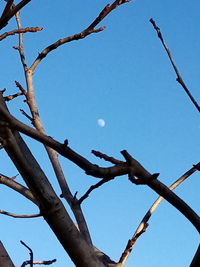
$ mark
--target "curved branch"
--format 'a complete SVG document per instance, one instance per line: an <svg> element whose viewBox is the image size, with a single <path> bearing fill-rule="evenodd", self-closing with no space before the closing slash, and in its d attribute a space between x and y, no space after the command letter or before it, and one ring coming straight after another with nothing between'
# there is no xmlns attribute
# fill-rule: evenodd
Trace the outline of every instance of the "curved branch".
<svg viewBox="0 0 200 267"><path fill-rule="evenodd" d="M12 213L2 210L0 210L0 214L6 215L14 218L33 218L40 217L43 215L39 214L25 215L20 215Z"/></svg>
<svg viewBox="0 0 200 267"><path fill-rule="evenodd" d="M0 174L0 183L5 185L19 193L25 197L30 200L35 204L38 206L38 203L30 190L26 187L22 185L2 174Z"/></svg>
<svg viewBox="0 0 200 267"><path fill-rule="evenodd" d="M123 4L132 1L130 0L115 0L110 6L109 4L104 8L93 22L85 29L79 33L62 39L60 39L47 47L41 52L33 63L29 70L33 73L36 68L41 61L43 59L52 51L64 44L75 40L79 40L84 38L89 35L93 33L97 33L104 30L105 28L106 27L101 27L97 29L94 28L108 15L108 14L119 6Z"/></svg>

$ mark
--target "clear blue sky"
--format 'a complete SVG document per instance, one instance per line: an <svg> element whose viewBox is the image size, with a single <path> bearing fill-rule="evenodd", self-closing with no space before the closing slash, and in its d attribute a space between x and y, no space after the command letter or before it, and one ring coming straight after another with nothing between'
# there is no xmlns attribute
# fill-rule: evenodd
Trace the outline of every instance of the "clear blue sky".
<svg viewBox="0 0 200 267"><path fill-rule="evenodd" d="M196 99L200 103L199 85L200 81L200 39L199 30L200 26L199 15L200 1L172 0L164 1L136 0L122 6L109 15L100 25L108 27L105 31L90 36L85 39L64 45L53 52L42 62L36 70L34 78L35 91L40 114L49 135L62 142L67 138L71 147L93 162L106 167L106 163L97 159L90 153L93 148L121 160L120 150L126 149L152 173L160 172L159 179L168 185L199 161L200 133L199 115L178 83L165 52L149 20L152 16L159 26L179 68L183 78ZM90 228L94 244L113 259L118 260L127 242L131 237L144 214L158 195L145 186L134 186L124 175L92 193L82 205ZM138 241L127 263L127 267L137 266L168 267L188 267L199 242L199 237L193 226L177 211L164 201L151 219L149 228ZM42 32L25 35L24 45L28 64L31 64L41 50L58 39L77 33L89 25L108 2L104 0L98 1L48 1L32 0L21 13L23 27L34 26L45 27ZM28 219L15 219L1 215L0 237L17 267L29 257L28 252L18 241L22 240L34 250L34 260L47 260L56 258L55 267L74 266L42 218ZM16 92L14 80L24 83L23 73L17 52L11 47L18 44L17 35L1 42L1 71L0 88L6 88L9 95ZM97 182L96 178L89 177L66 159L60 157L62 165L72 191L80 196L93 184ZM0 198L0 209L20 214L36 213L37 209L27 200L1 185ZM177 189L176 193L188 203L199 214L199 173L196 173ZM58 193L60 193L56 180L42 145L26 138L35 155ZM17 171L1 150L0 172L8 176L16 175ZM8 104L10 109L16 117L28 123L18 109L28 110L21 97ZM2 32L16 29L14 18ZM100 117L106 121L105 127L99 127L97 121ZM22 183L21 176L16 179ZM1 10L4 2L0 1Z"/></svg>

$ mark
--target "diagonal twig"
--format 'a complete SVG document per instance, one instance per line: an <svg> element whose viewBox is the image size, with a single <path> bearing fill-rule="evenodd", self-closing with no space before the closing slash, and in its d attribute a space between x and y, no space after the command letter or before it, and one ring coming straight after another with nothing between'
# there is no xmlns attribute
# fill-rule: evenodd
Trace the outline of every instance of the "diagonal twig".
<svg viewBox="0 0 200 267"><path fill-rule="evenodd" d="M25 95L21 92L19 92L12 95L9 95L4 97L5 101L9 101L14 100L12 99L19 97L17 96Z"/></svg>
<svg viewBox="0 0 200 267"><path fill-rule="evenodd" d="M86 192L78 201L79 204L81 204L89 195L94 189L96 189L106 183L114 179L116 177L112 176L110 177L109 177L105 179L103 179L94 185L91 186ZM116 165L120 165L124 164L124 162L116 159L113 157L111 157L98 151L92 150L91 152L97 157L101 158L99 159L104 159L106 161L111 162L111 163Z"/></svg>
<svg viewBox="0 0 200 267"><path fill-rule="evenodd" d="M89 195L93 190L99 187L105 183L106 183L115 178L116 177L110 177L112 178L103 179L94 185L91 186L82 197L78 200L79 204L81 204Z"/></svg>
<svg viewBox="0 0 200 267"><path fill-rule="evenodd" d="M97 157L101 158L99 159L104 159L104 160L114 164L116 165L119 164L123 164L123 161L120 161L116 159L113 157L111 157L98 151L92 150L91 152Z"/></svg>
<svg viewBox="0 0 200 267"><path fill-rule="evenodd" d="M23 0L15 6L12 7L14 8L7 8L8 2L6 6L7 9L6 12L4 8L5 13L4 11L3 13L3 16L1 16L0 21L0 30L6 26L11 18L21 9L31 1L32 0ZM9 5L11 4L12 6L13 2L14 1L7 1L10 2Z"/></svg>
<svg viewBox="0 0 200 267"><path fill-rule="evenodd" d="M14 0L5 0L7 3L5 7L1 16L1 18L4 18L8 13L13 6L13 4Z"/></svg>
<svg viewBox="0 0 200 267"><path fill-rule="evenodd" d="M164 40L161 32L159 27L158 27L155 22L151 17L150 21L152 24L158 35L158 37L161 41L163 46L167 53L171 63L177 76L177 82L181 85L188 96L198 111L200 112L200 107L195 99L192 95L188 88L184 82L176 65L175 64L169 49L166 44Z"/></svg>

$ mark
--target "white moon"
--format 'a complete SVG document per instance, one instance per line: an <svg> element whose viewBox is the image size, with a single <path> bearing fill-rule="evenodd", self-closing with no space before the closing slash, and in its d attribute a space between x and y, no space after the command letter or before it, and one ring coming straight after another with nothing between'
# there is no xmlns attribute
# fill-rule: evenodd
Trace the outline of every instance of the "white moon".
<svg viewBox="0 0 200 267"><path fill-rule="evenodd" d="M100 127L104 127L105 125L105 121L102 119L98 119L98 124Z"/></svg>

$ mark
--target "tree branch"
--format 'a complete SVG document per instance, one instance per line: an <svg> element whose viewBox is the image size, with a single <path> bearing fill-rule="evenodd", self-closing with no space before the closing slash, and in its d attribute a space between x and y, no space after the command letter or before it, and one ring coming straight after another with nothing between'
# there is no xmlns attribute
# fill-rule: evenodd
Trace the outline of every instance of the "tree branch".
<svg viewBox="0 0 200 267"><path fill-rule="evenodd" d="M189 267L199 267L200 259L200 245L199 245L196 252L194 257Z"/></svg>
<svg viewBox="0 0 200 267"><path fill-rule="evenodd" d="M0 240L0 259L1 267L15 267L11 259L4 246L2 242Z"/></svg>
<svg viewBox="0 0 200 267"><path fill-rule="evenodd" d="M0 19L0 30L5 27L8 23L9 20L21 9L31 1L32 0L23 0L15 6L13 5L13 1L9 1L11 0L7 1L7 4L4 10Z"/></svg>
<svg viewBox="0 0 200 267"><path fill-rule="evenodd" d="M91 186L82 197L78 200L79 204L81 204L88 196L89 198L89 194L95 189L96 189L101 186L105 183L109 182L111 180L115 178L113 177L109 178L103 179L94 185Z"/></svg>
<svg viewBox="0 0 200 267"><path fill-rule="evenodd" d="M3 108L0 104L0 114L3 115L8 122L8 126L21 132L51 147L59 153L73 162L82 169L89 175L99 178L108 178L128 174L130 181L135 184L146 184L152 189L167 200L171 204L175 207L194 225L198 232L200 232L200 220L198 215L182 200L175 194L166 186L156 179L158 176L158 172L152 175L136 160L129 155L125 150L121 152L126 160L123 164L119 164L111 167L103 168L93 164L83 157L71 149L67 146L56 141L52 138L46 136L39 133L35 130L20 122L3 109Z"/></svg>
<svg viewBox="0 0 200 267"><path fill-rule="evenodd" d="M39 214L25 215L20 215L12 213L2 210L0 210L0 214L6 215L14 218L33 218L40 217L43 215Z"/></svg>
<svg viewBox="0 0 200 267"><path fill-rule="evenodd" d="M9 32L5 32L4 34L0 35L0 41L1 41L7 37L8 36L10 36L16 34L31 32L35 32L40 31L44 28L38 27L28 27L26 28L13 30Z"/></svg>
<svg viewBox="0 0 200 267"><path fill-rule="evenodd" d="M33 261L33 264L36 265L50 265L54 263L55 261L56 263L56 259L52 259L54 260L42 261ZM30 265L30 261L25 261L21 266L21 267L25 267L26 265Z"/></svg>
<svg viewBox="0 0 200 267"><path fill-rule="evenodd" d="M169 49L166 44L164 40L161 32L159 27L158 27L155 22L151 17L150 21L152 24L158 35L158 37L161 41L163 46L167 53L171 63L177 76L177 82L181 85L188 96L198 111L200 112L200 107L194 98L184 82L177 67L176 66L172 57Z"/></svg>
<svg viewBox="0 0 200 267"><path fill-rule="evenodd" d="M145 215L141 221L133 236L128 242L126 247L119 261L122 265L124 265L128 258L137 240L142 233L144 233L148 225L148 222L152 215L159 205L164 199L164 198L160 196L157 199L150 208ZM173 190L183 182L190 176L195 172L197 171L200 166L200 163L197 164L185 173L168 188L171 190Z"/></svg>
<svg viewBox="0 0 200 267"><path fill-rule="evenodd" d="M29 252L30 256L30 267L33 267L33 253L32 249L28 246L22 241L20 241L22 245L23 245L28 249L30 253Z"/></svg>
<svg viewBox="0 0 200 267"><path fill-rule="evenodd" d="M62 39L60 39L47 47L40 53L29 69L32 73L33 72L41 61L43 59L52 51L64 44L75 40L79 40L84 38L89 35L93 33L97 33L104 30L105 28L106 27L101 27L97 29L94 28L108 15L108 14L119 6L123 4L132 1L130 0L115 0L110 6L109 4L103 9L95 20L85 29L79 33Z"/></svg>
<svg viewBox="0 0 200 267"><path fill-rule="evenodd" d="M7 101L7 102L12 100L17 97L23 95L23 93L21 92L17 92L19 93L15 93L15 94L4 97L5 101Z"/></svg>
<svg viewBox="0 0 200 267"><path fill-rule="evenodd" d="M61 166L58 159L57 154L51 147L45 146L48 155L54 171L62 193L61 194L63 198L67 201L70 206L75 217L80 231L84 237L87 242L92 246L92 241L89 232L86 221L83 214L82 210L78 202L76 203L71 192L69 188ZM31 120L31 122L39 133L45 134L45 130L41 121L35 98L33 83L33 76L32 78L33 73L29 70L26 63L23 45L23 35L21 32L19 35L19 51L21 62L23 66L27 87L27 92L25 93L26 101L29 107L32 117L25 113L23 113L27 118ZM19 11L16 15L16 19L19 30L21 26ZM17 87L19 85L16 83Z"/></svg>
<svg viewBox="0 0 200 267"><path fill-rule="evenodd" d="M3 139L4 148L22 176L25 182L37 200L43 217L49 225L64 248L76 266L89 267L97 266L101 267L105 266L102 262L100 256L95 252L93 248L85 239L82 233L80 233L59 198L56 194L45 174L39 165L24 141L17 131L9 129L5 124L4 127L0 127L0 132L1 142ZM7 110L4 100L0 93L0 106L6 110ZM0 116L0 121L4 123L4 116Z"/></svg>
<svg viewBox="0 0 200 267"><path fill-rule="evenodd" d="M30 190L26 187L20 184L15 181L12 180L14 179L9 178L6 176L2 174L0 174L0 183L5 185L19 193L25 197L30 200L35 204L38 206L38 203L33 195Z"/></svg>

